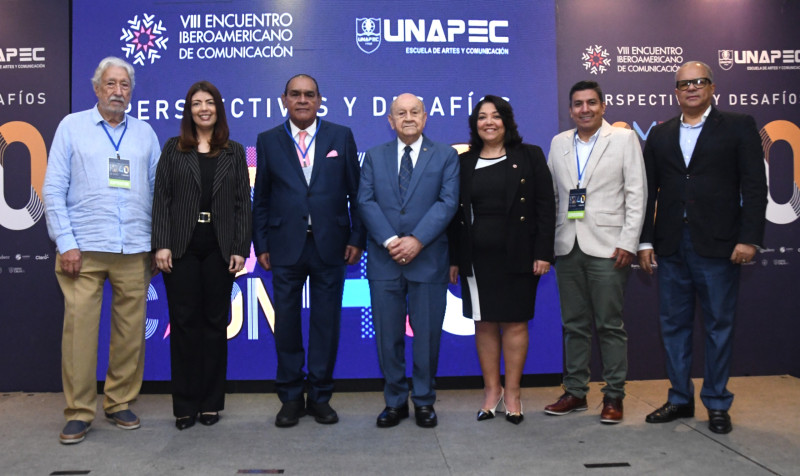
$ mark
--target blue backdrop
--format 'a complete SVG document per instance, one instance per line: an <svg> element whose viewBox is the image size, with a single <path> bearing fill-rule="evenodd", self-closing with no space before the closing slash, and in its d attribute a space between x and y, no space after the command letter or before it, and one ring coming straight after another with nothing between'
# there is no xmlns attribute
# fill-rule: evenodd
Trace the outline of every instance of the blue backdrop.
<svg viewBox="0 0 800 476"><path fill-rule="evenodd" d="M225 100L232 137L246 147L252 177L255 172L255 140L258 133L281 123L286 116L279 98L289 77L304 72L317 78L324 101L319 116L352 127L360 152L394 137L385 116L393 97L407 91L422 97L429 115L425 133L435 140L456 145L468 142L467 118L473 106L486 93L508 97L515 110L524 140L544 147L557 130L554 2L461 2L455 11L452 2L292 2L238 1L221 3L140 1L133 4L114 4L75 0L73 6L72 111L90 108L97 102L88 79L101 58L110 55L124 56L136 67L136 83L129 113L152 124L162 143L178 132L184 96L192 83L203 78L217 84ZM272 379L275 375L275 354L272 333L271 274L260 269L251 255L234 288L229 336L229 379ZM347 271L340 347L335 378L380 378L364 260ZM555 283L551 273L540 284L537 314L531 325L532 344L525 373L557 373L561 371L560 320ZM471 321L461 317L460 289L451 285L442 343L439 376L479 375ZM168 314L161 276L152 281L148 309L145 380L168 379ZM98 368L98 379L105 378L104 361ZM100 331L108 333L107 318Z"/></svg>

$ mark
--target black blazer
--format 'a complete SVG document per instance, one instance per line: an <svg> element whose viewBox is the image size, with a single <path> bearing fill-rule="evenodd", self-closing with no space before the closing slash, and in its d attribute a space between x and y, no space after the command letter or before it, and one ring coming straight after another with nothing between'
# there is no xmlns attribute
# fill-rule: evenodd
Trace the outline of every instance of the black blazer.
<svg viewBox="0 0 800 476"><path fill-rule="evenodd" d="M761 246L763 241L768 190L761 141L754 119L748 115L721 112L713 107L699 136L688 167L685 164L679 142L680 116L656 126L650 131L644 150L648 187L648 200L641 242L652 243L657 255L669 256L677 252L684 223L689 227L694 249L700 256L729 258L737 243L751 244Z"/></svg>
<svg viewBox="0 0 800 476"><path fill-rule="evenodd" d="M504 265L509 272L520 273L532 273L534 260L554 262L555 204L552 178L541 148L534 145L523 144L507 150L507 159L503 161L506 171L506 203L507 217L504 228L496 231L506 237L506 261ZM461 168L459 207L449 229L451 265L460 266L460 274L470 276L472 272L471 227L471 200L472 176L479 157L479 151L470 150L459 155Z"/></svg>
<svg viewBox="0 0 800 476"><path fill-rule="evenodd" d="M198 220L200 211L201 188L199 161L196 150L185 152L178 151L178 137L172 137L164 146L157 169L154 194L152 219L153 227L151 243L153 250L166 248L171 250L173 258L180 258L185 253ZM231 254L248 257L250 253L251 223L251 206L249 176L243 145L229 140L229 147L222 150L216 158L217 162L213 184L211 212L213 228L224 260L228 263Z"/></svg>

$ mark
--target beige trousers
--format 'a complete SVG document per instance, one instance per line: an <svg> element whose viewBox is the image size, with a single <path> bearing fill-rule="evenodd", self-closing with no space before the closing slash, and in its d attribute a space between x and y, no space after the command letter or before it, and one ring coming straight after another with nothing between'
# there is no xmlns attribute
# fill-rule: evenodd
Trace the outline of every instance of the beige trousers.
<svg viewBox="0 0 800 476"><path fill-rule="evenodd" d="M64 413L67 421L76 420L91 422L95 416L97 404L97 360L98 336L104 283L108 279L113 293L111 307L109 362L105 382L103 407L105 412L111 413L127 409L129 403L136 399L141 387L144 367L146 299L151 276L150 267L150 253L127 254L96 252L83 252L80 274L75 280L61 271L61 254L56 257L56 276L64 296L65 309L62 342L62 382L67 404Z"/></svg>

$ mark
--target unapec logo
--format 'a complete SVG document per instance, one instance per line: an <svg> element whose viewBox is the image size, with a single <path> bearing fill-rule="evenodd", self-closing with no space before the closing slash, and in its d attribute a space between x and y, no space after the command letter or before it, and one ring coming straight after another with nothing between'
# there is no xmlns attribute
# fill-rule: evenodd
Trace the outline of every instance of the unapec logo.
<svg viewBox="0 0 800 476"><path fill-rule="evenodd" d="M365 53L369 54L377 50L381 43L381 18L356 18L356 42L358 47Z"/></svg>
<svg viewBox="0 0 800 476"><path fill-rule="evenodd" d="M733 64L733 50L718 50L718 63L721 69L726 70L724 71L730 70Z"/></svg>
<svg viewBox="0 0 800 476"><path fill-rule="evenodd" d="M167 43L169 38L164 35L167 29L163 26L163 22L160 19L156 24L155 15L149 15L143 12L141 21L136 14L133 19L127 21L129 26L122 28L122 35L119 39L126 44L121 48L124 53L126 58L132 58L132 64L144 65L147 60L151 65L160 57L162 52L167 49Z"/></svg>
<svg viewBox="0 0 800 476"><path fill-rule="evenodd" d="M0 69L25 69L44 68L46 59L45 56L45 47L9 47L5 48L0 48Z"/></svg>
<svg viewBox="0 0 800 476"><path fill-rule="evenodd" d="M748 71L800 70L800 49L772 49L770 50L718 50L718 62L720 67L724 70L730 70L733 65L745 65Z"/></svg>
<svg viewBox="0 0 800 476"><path fill-rule="evenodd" d="M470 19L466 20L456 18L442 19L397 18L393 19L369 18L356 18L356 42L359 49L368 54L378 49L382 42L398 45L414 44L405 48L406 54L433 54L508 55L510 40L506 31L509 27L509 20ZM465 43L470 46L456 46Z"/></svg>
<svg viewBox="0 0 800 476"><path fill-rule="evenodd" d="M588 46L581 56L582 64L586 70L595 75L604 73L609 68L611 63L610 56L607 49L600 45Z"/></svg>

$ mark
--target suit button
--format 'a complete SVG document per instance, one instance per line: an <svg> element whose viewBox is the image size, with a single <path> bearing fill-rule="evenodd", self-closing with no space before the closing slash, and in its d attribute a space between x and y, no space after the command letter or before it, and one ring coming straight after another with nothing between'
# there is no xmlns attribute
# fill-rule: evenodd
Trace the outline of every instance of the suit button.
<svg viewBox="0 0 800 476"><path fill-rule="evenodd" d="M686 177L687 180L691 179L690 178L690 174L687 174Z"/></svg>
<svg viewBox="0 0 800 476"><path fill-rule="evenodd" d="M521 197L520 201L521 203L525 203L526 201L525 197Z"/></svg>
<svg viewBox="0 0 800 476"><path fill-rule="evenodd" d="M465 224L463 220L459 222L461 223L460 224L463 226Z"/></svg>
<svg viewBox="0 0 800 476"><path fill-rule="evenodd" d="M525 184L526 182L526 181L524 178L520 180L521 185L522 184Z"/></svg>
<svg viewBox="0 0 800 476"><path fill-rule="evenodd" d="M520 219L521 222L524 222L526 220L525 216L521 216Z"/></svg>
<svg viewBox="0 0 800 476"><path fill-rule="evenodd" d="M401 215L404 215L405 214L405 210L403 208L400 212Z"/></svg>

